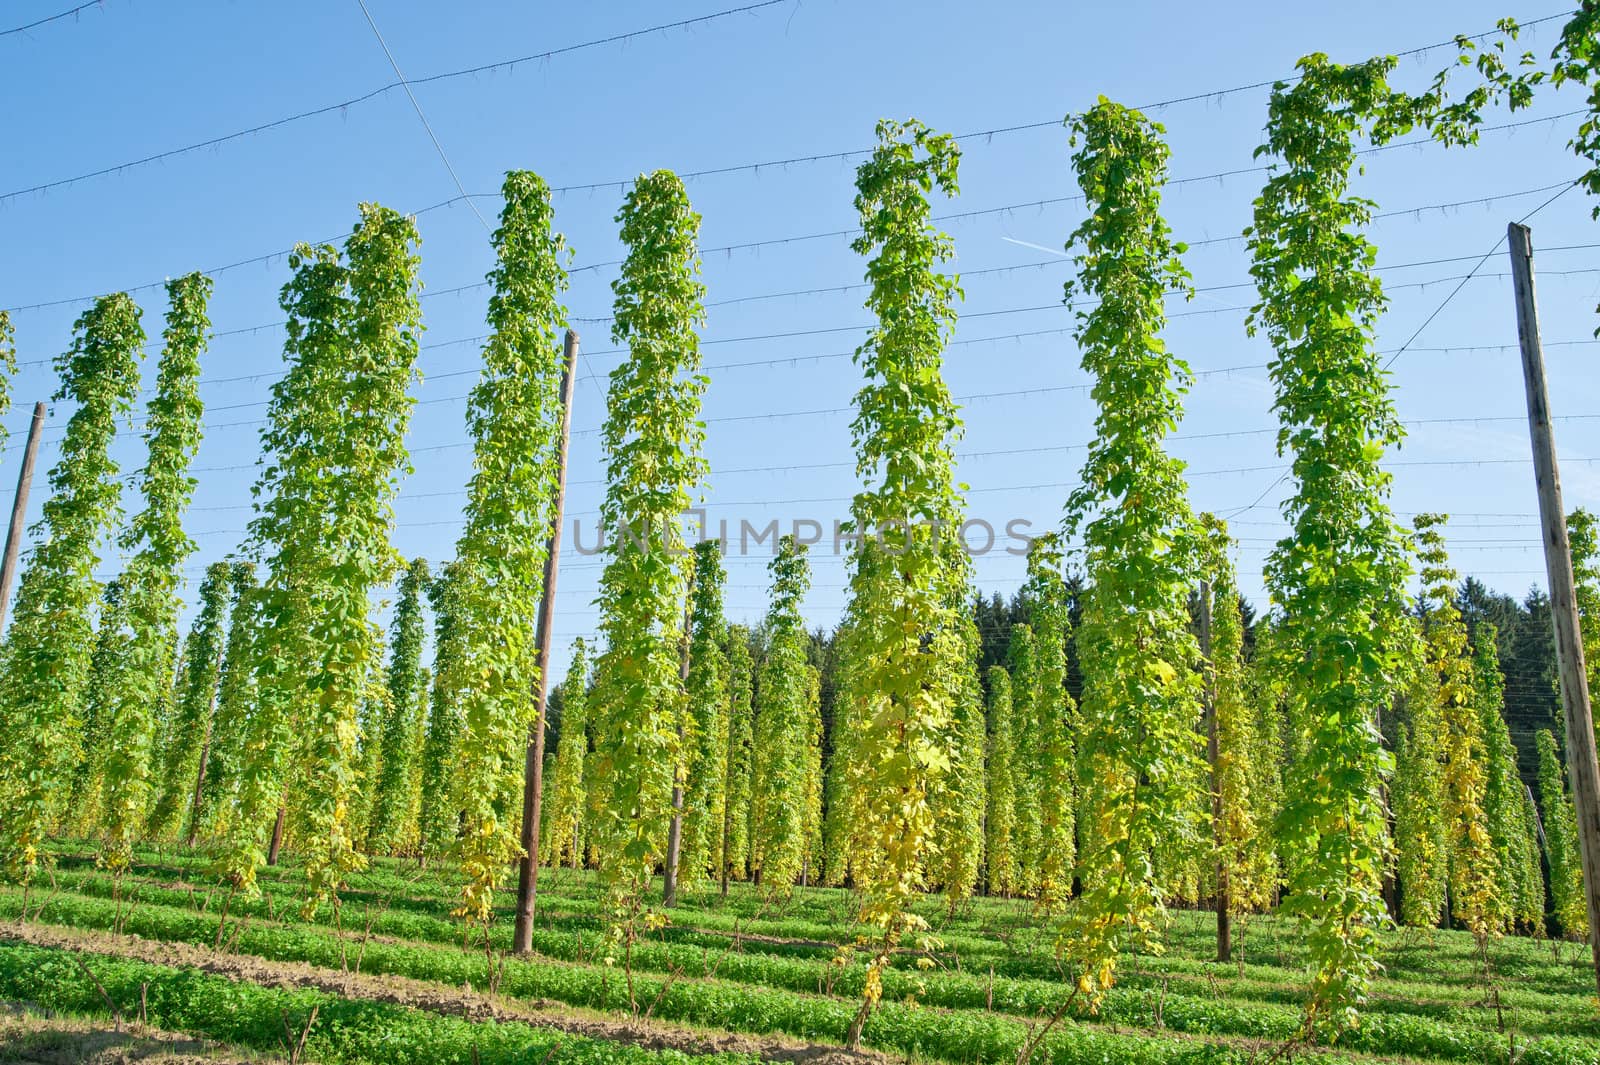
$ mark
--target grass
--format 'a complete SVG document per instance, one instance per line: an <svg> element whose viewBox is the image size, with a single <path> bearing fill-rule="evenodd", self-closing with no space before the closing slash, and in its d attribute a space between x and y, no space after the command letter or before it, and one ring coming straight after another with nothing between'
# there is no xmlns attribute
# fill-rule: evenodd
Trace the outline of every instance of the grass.
<svg viewBox="0 0 1600 1065"><path fill-rule="evenodd" d="M0 1063L23 1065L200 1065L255 1063L281 1063L286 1059L163 1032L137 1021L118 1025L102 1017L89 1017L34 1007L0 1005Z"/></svg>
<svg viewBox="0 0 1600 1065"><path fill-rule="evenodd" d="M299 913L301 874L292 868L266 870L260 899L234 899L222 940L232 951L268 959L414 979L443 988L484 987L495 965L500 992L514 1000L530 1000L760 1037L775 1033L816 1043L842 1042L861 987L863 965L833 962L839 945L850 943L852 900L838 889L806 889L780 911L768 912L757 894L740 886L724 901L711 888L691 889L667 926L633 951L632 980L602 956L595 884L586 873L546 872L531 960L487 956L478 944L463 950L461 925L448 916L454 895L448 872L383 861L351 885L336 929L329 910L307 921ZM1310 1058L1575 1065L1600 1062L1600 1028L1586 956L1571 947L1508 937L1491 945L1489 981L1469 936L1442 930L1427 936L1391 932L1385 938L1385 965L1361 1026L1336 1047L1299 1052ZM1052 1064L1264 1062L1295 1034L1306 975L1296 927L1271 916L1245 923L1245 956L1237 965L1215 963L1210 914L1175 912L1163 953L1125 959L1124 977L1095 1014L1077 1005L1045 1038L1033 1060ZM955 1063L1016 1060L1017 1051L1066 998L1049 929L1024 903L976 899L948 921L940 900L930 899L927 912L947 944L921 972L908 959L887 981L885 1003L866 1028L864 1044L902 1058ZM208 948L217 940L222 893L205 880L201 856L145 853L136 877L124 882L123 930L143 939ZM81 856L63 853L54 894L36 889L32 906L45 924L107 931L119 922L109 880ZM451 1060L466 1036L421 1027L419 1037L440 1044L434 1060ZM314 1045L321 1061L367 1060L351 1047ZM22 912L19 892L2 890L0 917L14 919ZM509 946L509 920L494 928L493 945L501 951ZM236 1042L232 1036L162 1020L163 1025ZM345 1027L378 1022L351 1016Z"/></svg>
<svg viewBox="0 0 1600 1065"><path fill-rule="evenodd" d="M189 969L97 957L88 963L78 952L10 942L0 952L0 997L24 1000L53 1012L98 1016L142 1000L150 1025L192 1033L246 1048L282 1052L307 1060L354 1065L429 1065L433 1063L617 1063L621 1065L675 1065L689 1057L680 1053L633 1048L519 1023L466 1020L382 1002L338 996L318 991L263 987ZM710 1059L718 1065L748 1065L752 1057L720 1054Z"/></svg>

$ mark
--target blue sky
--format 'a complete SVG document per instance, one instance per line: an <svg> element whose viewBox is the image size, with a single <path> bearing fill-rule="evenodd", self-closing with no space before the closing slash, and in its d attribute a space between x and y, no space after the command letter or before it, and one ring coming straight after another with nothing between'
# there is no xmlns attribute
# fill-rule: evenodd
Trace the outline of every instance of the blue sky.
<svg viewBox="0 0 1600 1065"><path fill-rule="evenodd" d="M1565 9L1531 1L1320 5L1068 4L846 3L804 0L416 88L418 98L468 192L495 192L506 168L533 168L558 188L557 220L577 254L568 304L588 354L575 405L569 514L591 523L603 492L598 433L604 400L596 385L620 358L608 336L617 208L625 181L648 168L723 172L689 179L705 251L708 502L713 519L843 518L855 484L846 409L860 380L847 355L862 335L862 262L848 249L854 167L879 117L915 117L962 137L961 197L935 207L955 239L967 297L945 372L966 418L961 467L972 516L1053 527L1081 462L1094 417L1059 296L1070 267L1060 250L1079 213L1065 132L1052 122L1104 95L1131 105L1191 97L1151 113L1167 126L1174 159L1166 209L1201 291L1190 305L1175 301L1167 340L1199 373L1173 449L1189 462L1195 507L1233 514L1244 589L1261 600L1260 563L1282 526L1265 341L1245 336L1242 310L1252 299L1241 232L1263 177L1252 157L1265 117L1266 89L1205 95L1286 75L1308 50L1350 61L1488 30L1503 15L1530 21ZM1447 510L1457 567L1518 595L1543 577L1509 279L1502 249L1420 333L1416 332L1505 229L1581 169L1565 147L1576 118L1531 121L1583 106L1568 90L1466 151L1409 146L1370 155L1359 187L1383 212L1371 231L1392 303L1379 336L1385 350L1415 339L1393 368L1408 441L1392 459L1397 511ZM404 94L390 91L366 102L182 156L0 201L0 306L14 307L21 358L10 448L0 455L0 499L8 500L30 405L54 389L48 361L68 344L79 297L136 285L151 338L161 331L160 280L346 234L363 199L414 212L453 196L456 189ZM0 196L360 96L394 79L356 1L259 4L109 0L78 15L0 39L0 90L8 101ZM470 461L464 403L484 331L489 239L473 212L459 203L419 214L426 328L410 439L416 467L399 494L395 543L409 556L450 557ZM277 292L288 274L282 255L217 273L204 389L207 429L189 527L200 546L190 576L240 543L267 391L282 362ZM1600 298L1600 233L1581 192L1570 192L1534 218L1537 256L1543 324L1568 506L1600 505L1600 375L1594 374L1594 306ZM408 78L497 62L717 11L733 4L442 5L370 0L371 11ZM568 555L560 577L557 645L594 630L597 559ZM766 607L766 557L730 558L729 614L754 622ZM842 560L818 550L808 616L830 624L844 605ZM1021 580L1021 560L997 551L976 561L979 587L1011 593ZM8 3L0 30L61 11L68 0ZM1402 61L1400 81L1416 86L1448 59L1444 48ZM116 448L126 470L138 468L143 445L127 432ZM1560 20L1537 26L1524 44L1547 54ZM55 409L45 436L41 474L69 411Z"/></svg>

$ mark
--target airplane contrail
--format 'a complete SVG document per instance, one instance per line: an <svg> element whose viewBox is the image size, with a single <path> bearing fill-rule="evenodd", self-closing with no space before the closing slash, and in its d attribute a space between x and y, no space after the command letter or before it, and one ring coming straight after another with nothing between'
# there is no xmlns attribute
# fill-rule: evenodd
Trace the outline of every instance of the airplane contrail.
<svg viewBox="0 0 1600 1065"><path fill-rule="evenodd" d="M1063 258L1068 257L1066 253L1060 250L1013 238L1007 236L1000 239L1010 243L1058 256Z"/></svg>

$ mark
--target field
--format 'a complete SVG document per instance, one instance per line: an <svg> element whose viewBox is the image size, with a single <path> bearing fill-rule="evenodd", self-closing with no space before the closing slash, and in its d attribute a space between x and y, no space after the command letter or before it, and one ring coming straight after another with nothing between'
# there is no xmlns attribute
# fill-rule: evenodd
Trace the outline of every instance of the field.
<svg viewBox="0 0 1600 1065"><path fill-rule="evenodd" d="M928 94L929 117L879 117L865 149L761 148L767 162L734 165L628 135L619 107L585 131L626 148L627 181L571 184L605 153L524 130L492 154L500 192L468 193L364 1L358 5L397 80L366 95L0 195L0 204L250 137L404 89L459 195L412 212L364 190L347 237L252 257L166 246L164 213L141 207L169 280L0 308L0 412L39 389L18 466L0 582L0 1050L16 1061L259 1060L385 1065L687 1061L1268 1065L1292 1061L1600 1065L1600 785L1588 692L1600 690L1600 483L1581 454L1562 497L1553 425L1600 416L1566 407L1575 378L1546 383L1529 222L1574 190L1600 198L1600 0L1348 63L1304 52L1288 76L1210 91L1141 85L1136 108L1094 90L1086 109L981 129ZM1543 198L1470 254L1444 239L1392 244L1384 220L1472 206L1476 197L1383 210L1365 176L1390 149L1468 148L1489 133L1545 123L1572 160L1501 159L1558 182L1481 199ZM825 161L854 182L807 190L847 227L721 245L748 204L718 198L722 179ZM1505 352L1506 378L1437 367L1399 387L1446 338L1423 335L1473 279L1511 278L1498 346L1480 321L1460 351ZM1167 108L1248 93L1260 108L1245 153L1214 143L1217 173L1173 169L1215 123L1165 124ZM706 267L731 254L818 240L842 254L759 292ZM780 6L744 6L419 78L429 86ZM1476 477L1405 491L1393 468L1524 467L1523 396L1535 468L1513 494L1487 495ZM1026 129L1059 139L1000 183L978 145ZM276 321L244 326L232 271L274 270ZM1417 427L1502 425L1489 456L1447 433L1397 458ZM1233 218L1172 197L1225 181L1256 190ZM782 499L739 499L722 478L793 474ZM921 70L908 68L840 113L864 137L860 101L903 98ZM470 209L488 238L434 244L450 206ZM1430 313L1389 315L1390 292L1444 285ZM281 359L248 360L215 339L282 335ZM343 201L331 155L281 153ZM1045 337L1015 365L956 351ZM1547 316L1552 354L1600 341L1561 326L1572 308ZM1477 579L1535 573L1549 582L1514 600ZM1543 570L1484 568L1487 549L1542 555ZM1006 285L1006 306L966 305L966 278ZM1544 214L1552 253L1600 249ZM483 280L439 285L432 264L471 258ZM1237 441L1239 464L1210 469L1198 441ZM736 370L814 367L815 389ZM841 325L802 301L843 295L856 307ZM3 28L20 40L94 4ZM195 466L209 431L250 432ZM1524 54L1524 30L1560 21L1559 38ZM1225 315L1229 333L1190 335L1190 316ZM641 95L684 80L629 69ZM421 341L464 313L476 335ZM416 413L465 405L449 433ZM1001 242L1051 258L983 260ZM1049 312L1011 335L981 323ZM945 231L982 217L1000 239ZM226 217L278 214L241 196ZM29 316L76 306L70 328ZM221 212L170 196L208 226ZM806 203L768 195L763 218ZM530 869L546 864L533 922ZM1044 415L1011 401L1051 395Z"/></svg>
<svg viewBox="0 0 1600 1065"><path fill-rule="evenodd" d="M300 918L301 871L292 867L265 869L260 899L226 901L193 858L142 851L119 902L86 852L63 851L53 884L25 899L14 887L0 888L0 998L42 1011L132 1021L281 1058L315 1061L355 1063L680 1060L685 1054L727 1061L847 1061L842 1042L859 997L865 964L837 959L850 934L853 900L838 889L802 889L784 910L767 913L752 888L735 884L724 901L713 885L689 890L670 922L634 949L630 965L596 956L600 936L590 875L545 869L532 958L508 957L510 919L495 922L492 949L464 942L443 881L412 863L382 862L351 885L337 919L327 907L313 922ZM1300 936L1288 921L1265 915L1246 922L1235 964L1211 962L1213 919L1207 912L1174 912L1165 955L1124 958L1124 974L1095 1016L1073 1003L1055 1026L1048 1022L1066 1000L1049 929L1024 902L976 899L949 920L933 897L926 914L947 945L921 972L908 958L889 975L884 1004L865 1028L863 1059L945 1062L1013 1061L1032 1038L1037 1063L1265 1062L1270 1060L1585 1063L1600 1060L1600 1028L1584 953L1572 945L1505 937L1491 942L1488 981L1470 936L1452 931L1385 933L1380 956L1385 968L1358 1028L1333 1048L1294 1048L1304 981Z"/></svg>

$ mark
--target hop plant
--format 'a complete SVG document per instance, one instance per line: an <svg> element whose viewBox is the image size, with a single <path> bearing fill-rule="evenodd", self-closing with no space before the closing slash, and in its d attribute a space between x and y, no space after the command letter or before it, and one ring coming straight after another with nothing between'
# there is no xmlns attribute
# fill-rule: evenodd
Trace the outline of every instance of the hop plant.
<svg viewBox="0 0 1600 1065"><path fill-rule="evenodd" d="M1017 862L1014 846L1015 802L1014 760L1015 742L1011 677L1003 665L990 666L987 676L987 808L985 820L985 837L986 879L989 892L1006 896L1016 890Z"/></svg>
<svg viewBox="0 0 1600 1065"><path fill-rule="evenodd" d="M12 875L29 882L45 857L43 847L82 752L77 724L94 647L92 611L101 589L93 574L99 559L97 546L118 521L122 484L110 447L118 424L131 409L138 387L138 366L145 337L138 308L125 293L100 297L75 323L73 346L54 363L60 381L54 399L76 406L59 445L60 458L48 476L50 491L19 586L11 623L0 651L0 675L7 679L0 697L0 718L7 730L7 743L0 751L0 806L7 814L0 822L0 860Z"/></svg>
<svg viewBox="0 0 1600 1065"><path fill-rule="evenodd" d="M1552 911L1562 934L1569 939L1582 940L1589 936L1588 916L1577 833L1575 807L1566 787L1565 767L1550 730L1541 730L1536 734L1540 802L1544 820Z"/></svg>
<svg viewBox="0 0 1600 1065"><path fill-rule="evenodd" d="M1280 423L1278 450L1291 458L1296 485L1284 512L1291 531L1269 555L1265 582L1281 613L1277 623L1287 672L1283 696L1299 748L1289 763L1281 818L1287 911L1308 921L1312 986L1305 1019L1306 1031L1334 1036L1354 1023L1377 965L1375 933L1387 918L1381 885L1389 851L1382 781L1392 761L1372 723L1394 701L1394 678L1410 638L1402 613L1409 563L1387 503L1391 481L1378 462L1403 436L1373 337L1385 298L1373 265L1376 251L1363 232L1372 217L1372 202L1349 193L1359 136L1393 99L1387 83L1393 58L1344 67L1316 54L1300 60L1297 79L1273 86L1262 154L1274 160L1274 170L1255 202L1247 243L1260 298L1247 320L1250 331L1264 333L1276 352L1270 368ZM1385 136L1404 123L1386 122Z"/></svg>
<svg viewBox="0 0 1600 1065"><path fill-rule="evenodd" d="M1268 826L1272 815L1258 790L1259 778L1255 767L1262 762L1275 763L1277 756L1269 735L1264 737L1248 698L1243 657L1243 625L1237 581L1228 552L1232 542L1225 523L1209 514L1200 517L1206 533L1205 569L1211 585L1212 621L1208 684L1214 740L1211 788L1214 800L1213 839L1216 855L1215 887L1221 904L1235 915L1271 905L1275 865Z"/></svg>
<svg viewBox="0 0 1600 1065"><path fill-rule="evenodd" d="M208 767L218 684L222 669L231 565L223 561L208 566L199 589L200 607L187 638L179 674L176 713L158 779L161 788L148 818L146 831L158 839L168 834L182 820L186 832L194 822Z"/></svg>
<svg viewBox="0 0 1600 1065"><path fill-rule="evenodd" d="M732 625L727 628L726 653L728 672L726 714L728 737L726 761L726 799L724 807L722 885L725 894L729 878L743 879L748 875L750 864L750 816L753 781L754 710L753 701L754 668L750 648L750 633L744 626Z"/></svg>
<svg viewBox="0 0 1600 1065"><path fill-rule="evenodd" d="M104 764L102 861L119 876L131 862L132 846L143 829L154 778L155 730L169 712L177 650L178 593L182 566L196 546L183 530L182 519L197 483L188 470L201 438L200 360L210 327L207 309L212 281L197 272L166 284L170 303L155 393L149 405L146 434L148 461L140 475L146 504L122 536L122 547L134 554L123 577L130 637L106 724L107 754Z"/></svg>
<svg viewBox="0 0 1600 1065"><path fill-rule="evenodd" d="M14 325L8 312L0 309L0 419L8 414L12 405L12 393L11 378L19 371L16 356ZM8 429L0 424L0 447L4 447L9 437Z"/></svg>
<svg viewBox="0 0 1600 1065"><path fill-rule="evenodd" d="M668 171L657 171L636 180L617 217L627 254L614 284L613 339L629 356L612 372L602 439L608 478L601 523L611 532L600 583L600 627L608 645L597 666L596 788L599 799L594 837L606 899L606 919L615 941L628 944L650 919L643 899L654 870L664 856L680 747L682 612L689 573L670 559L685 539L680 519L703 482L706 466L701 450L704 431L697 419L705 386L696 331L703 322L704 287L699 279L698 222L680 178Z"/></svg>
<svg viewBox="0 0 1600 1065"><path fill-rule="evenodd" d="M1065 288L1069 304L1081 294L1095 302L1077 313L1076 334L1099 413L1081 481L1067 502L1066 532L1081 532L1089 586L1076 639L1084 681L1076 776L1086 790L1083 815L1094 827L1077 861L1084 885L1058 943L1093 1002L1114 982L1117 956L1130 945L1156 950L1166 903L1193 879L1204 790L1198 734L1200 687L1198 647L1188 625L1188 597L1198 575L1196 535L1179 461L1164 453L1163 440L1180 418L1190 371L1161 341L1168 290L1189 291L1189 277L1159 207L1169 154L1159 124L1105 99L1069 122L1075 147L1073 164L1091 213L1068 240L1080 275ZM1041 895L1062 894L1061 875L1044 868ZM1046 822L1046 850L1056 847Z"/></svg>
<svg viewBox="0 0 1600 1065"><path fill-rule="evenodd" d="M722 866L722 833L725 817L728 736L727 699L726 622L723 616L722 593L725 575L721 561L722 542L708 539L695 545L688 636L688 672L685 682L685 752L686 801L682 819L682 849L679 874L696 881Z"/></svg>
<svg viewBox="0 0 1600 1065"><path fill-rule="evenodd" d="M431 577L426 560L414 559L401 576L389 642L390 658L385 679L387 718L375 723L382 729L370 738L379 751L367 845L374 853L394 852L411 830L409 825L410 799L408 786L412 768L412 743L422 674L421 655L425 632L422 601Z"/></svg>
<svg viewBox="0 0 1600 1065"><path fill-rule="evenodd" d="M560 689L561 731L557 747L549 800L542 810L548 824L540 835L545 860L552 865L568 859L574 868L581 864L583 851L585 800L585 766L588 755L588 692L590 665L586 643L580 638L574 642L571 661Z"/></svg>
<svg viewBox="0 0 1600 1065"><path fill-rule="evenodd" d="M376 204L365 204L342 253L330 245L298 247L290 257L291 278L279 297L288 318L285 350L288 372L274 385L261 447L271 457L257 486L258 512L249 529L249 548L266 572L254 597L259 620L254 645L255 702L241 746L235 813L215 869L239 890L254 891L256 872L263 860L261 833L281 807L291 781L296 782L294 815L309 881L307 910L336 898L347 876L363 867L351 808L359 796L358 725L376 649L368 621L372 590L390 579L401 561L388 540L398 476L408 463L404 442L420 327L415 221Z"/></svg>
<svg viewBox="0 0 1600 1065"><path fill-rule="evenodd" d="M242 770L248 718L253 702L253 639L257 622L255 569L251 563L238 560L229 565L229 586L230 596L228 630L219 673L210 748L204 785L197 794L198 800L189 832L191 842L203 834L211 838L227 838L231 832L231 814L239 776Z"/></svg>
<svg viewBox="0 0 1600 1065"><path fill-rule="evenodd" d="M451 786L454 808L463 812L462 831L452 850L463 879L457 914L488 931L494 889L507 864L522 853L517 823L527 739L537 711L531 693L539 682L537 650L532 641L555 502L561 423L562 346L556 330L567 314L559 301L568 281L562 265L565 242L554 230L549 186L531 171L512 171L503 182L504 208L493 241L498 261L488 277L493 288L488 315L493 332L483 352L484 369L468 400L468 428L474 440L474 472L469 485L465 527L456 546L457 646L443 681L460 707L462 722Z"/></svg>
<svg viewBox="0 0 1600 1065"><path fill-rule="evenodd" d="M790 536L783 536L769 570L772 580L771 599L765 625L768 649L760 668L756 690L753 765L753 803L757 819L753 826L753 848L758 855L761 884L770 899L788 898L799 878L806 854L805 813L809 773L811 681L808 671L806 630L800 607L811 582L805 547Z"/></svg>
<svg viewBox="0 0 1600 1065"><path fill-rule="evenodd" d="M464 636L460 622L461 602L458 564L448 562L426 591L434 618L435 648L432 671L433 677L422 755L419 814L419 845L424 858L442 856L452 846L458 834L460 808L456 804L451 775L463 725L456 693L444 678L453 677L460 668Z"/></svg>
<svg viewBox="0 0 1600 1065"><path fill-rule="evenodd" d="M1528 802L1519 773L1516 750L1504 714L1504 683L1497 647L1498 630L1491 622L1479 621L1473 642L1474 701L1485 740L1486 770L1484 805L1488 830L1494 847L1494 875L1497 886L1495 920L1502 931L1517 925L1530 930L1542 927L1545 912L1543 876L1536 832L1527 812Z"/></svg>
<svg viewBox="0 0 1600 1065"><path fill-rule="evenodd" d="M1495 878L1495 855L1485 812L1487 753L1480 714L1476 706L1477 686L1465 623L1454 601L1455 571L1450 567L1440 529L1447 519L1440 515L1427 514L1416 517L1418 556L1422 579L1427 669L1436 678L1443 745L1442 817L1446 828L1449 892L1454 916L1481 941L1497 928L1496 914L1500 905Z"/></svg>
<svg viewBox="0 0 1600 1065"><path fill-rule="evenodd" d="M958 282L938 268L953 254L953 243L931 223L930 191L956 195L960 153L953 139L913 121L878 123L878 145L858 170L856 204L862 229L852 248L869 259L867 307L877 319L854 358L867 380L856 396L852 431L859 471L868 484L852 501L852 526L863 538L852 552L848 628L852 665L847 790L851 792L850 867L863 896L859 918L876 944L867 971L862 1005L846 1036L853 1047L882 993L882 977L903 938L926 935L926 923L911 907L926 879L935 830L930 794L951 763L953 675L966 667L966 648L955 610L966 596L968 561L948 531L961 527L961 501L955 484L953 448L962 426L941 372L942 351L954 326Z"/></svg>

